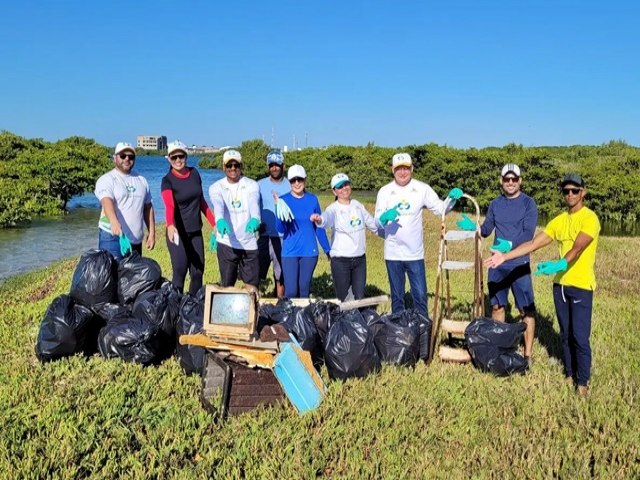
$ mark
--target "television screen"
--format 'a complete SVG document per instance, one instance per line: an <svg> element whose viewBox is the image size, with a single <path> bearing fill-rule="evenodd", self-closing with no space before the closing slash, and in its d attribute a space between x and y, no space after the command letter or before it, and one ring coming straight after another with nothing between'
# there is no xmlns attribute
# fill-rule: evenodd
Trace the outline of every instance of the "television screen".
<svg viewBox="0 0 640 480"><path fill-rule="evenodd" d="M215 324L220 324L232 326L237 325L243 325L250 322L250 307L251 297L246 293L229 293L215 292L212 297L211 302L210 323Z"/></svg>

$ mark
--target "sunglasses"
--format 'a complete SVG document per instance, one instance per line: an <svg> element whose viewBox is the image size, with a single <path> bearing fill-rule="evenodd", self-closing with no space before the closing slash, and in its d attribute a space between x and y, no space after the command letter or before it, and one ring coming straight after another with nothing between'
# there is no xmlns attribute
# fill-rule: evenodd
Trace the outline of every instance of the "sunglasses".
<svg viewBox="0 0 640 480"><path fill-rule="evenodd" d="M235 163L229 163L225 165L225 168L228 169L239 169L241 168L241 164L237 163L233 162Z"/></svg>
<svg viewBox="0 0 640 480"><path fill-rule="evenodd" d="M129 159L131 160L135 160L136 156L135 154L128 154L120 153L118 155L121 160Z"/></svg>
<svg viewBox="0 0 640 480"><path fill-rule="evenodd" d="M290 178L290 183L304 183L305 181L305 179L300 177L296 177L291 179Z"/></svg>
<svg viewBox="0 0 640 480"><path fill-rule="evenodd" d="M503 183L516 183L519 181L519 177L503 177L503 180L502 178Z"/></svg>
<svg viewBox="0 0 640 480"><path fill-rule="evenodd" d="M186 155L184 154L177 154L169 157L172 161L178 160L182 160L186 158Z"/></svg>
<svg viewBox="0 0 640 480"><path fill-rule="evenodd" d="M582 189L580 188L563 188L562 191L563 195L566 196L570 194L577 195L581 192Z"/></svg>

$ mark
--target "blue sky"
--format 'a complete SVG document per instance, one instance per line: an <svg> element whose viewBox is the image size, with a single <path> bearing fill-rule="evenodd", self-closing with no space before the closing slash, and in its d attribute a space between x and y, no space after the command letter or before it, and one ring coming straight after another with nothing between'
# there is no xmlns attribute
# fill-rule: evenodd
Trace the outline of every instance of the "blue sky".
<svg viewBox="0 0 640 480"><path fill-rule="evenodd" d="M338 144L399 146L432 142L465 148L507 144L542 145L598 144L619 139L640 146L640 5L631 1L346 1L126 1L0 1L2 14L0 21L0 128L22 135L53 140L79 134L112 146L118 140L134 141L137 134L163 134L190 144L235 145L246 139L261 138L278 146L292 145L294 134L299 147Z"/></svg>

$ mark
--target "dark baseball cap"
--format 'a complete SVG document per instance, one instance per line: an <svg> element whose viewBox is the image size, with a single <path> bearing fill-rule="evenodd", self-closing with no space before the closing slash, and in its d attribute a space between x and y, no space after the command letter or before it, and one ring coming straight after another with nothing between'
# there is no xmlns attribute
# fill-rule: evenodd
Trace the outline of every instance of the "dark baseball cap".
<svg viewBox="0 0 640 480"><path fill-rule="evenodd" d="M582 177L579 175L575 173L570 173L565 176L560 185L563 187L568 184L572 184L576 185L580 187L584 187L585 183Z"/></svg>

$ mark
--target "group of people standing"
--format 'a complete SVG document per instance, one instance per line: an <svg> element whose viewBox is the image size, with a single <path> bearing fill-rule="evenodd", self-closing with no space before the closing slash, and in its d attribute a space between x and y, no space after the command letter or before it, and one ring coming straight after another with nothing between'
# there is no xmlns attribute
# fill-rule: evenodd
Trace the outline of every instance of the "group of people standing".
<svg viewBox="0 0 640 480"><path fill-rule="evenodd" d="M293 165L286 170L282 152L272 151L266 157L268 175L257 182L243 175L242 155L236 150L225 150L222 160L224 176L209 187L210 208L204 196L200 175L195 168L187 166L187 146L177 141L169 144L167 158L170 168L162 180L161 191L166 213L167 243L173 270L173 282L182 292L187 272L191 276L189 293L193 294L201 287L205 263L202 216L215 228L208 246L217 253L221 286L232 286L239 280L256 288L265 279L272 264L276 296L293 298L309 296L312 277L322 248L329 259L336 296L339 300L363 298L366 284L366 229L384 238L384 255L394 313L404 309L405 281L407 277L414 308L427 317L427 289L424 256L422 209L426 208L438 217L448 213L463 194L461 189L453 187L443 201L428 184L413 178L413 161L408 153L396 153L390 162L393 180L378 191L374 215L370 214L361 203L351 197L351 180L344 172L334 175L329 186L336 199L322 212L317 196L306 190L307 173L302 165ZM552 220L543 231L534 236L538 215L535 201L521 191L522 179L520 168L510 162L500 172L501 195L491 202L479 232L484 238L496 232L491 257L487 260L489 293L493 319L504 322L509 290L513 293L516 306L526 324L524 355L531 361L536 315L529 254L556 240L561 259L540 263L535 274L554 275L554 300L559 323L566 377L577 384L579 393L586 396L591 366L590 333L593 291L595 287L594 262L600 227L597 216L584 205L585 183L578 174L569 174L561 181L561 190L568 210ZM99 223L99 248L107 250L120 260L127 246L141 254L145 224L148 230L147 249L153 249L155 242L154 213L147 181L132 170L135 163L135 148L123 141L115 146L114 169L99 178L95 191L102 207ZM476 224L464 216L457 224L461 229L476 230Z"/></svg>

